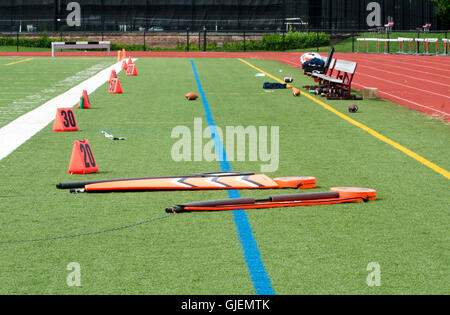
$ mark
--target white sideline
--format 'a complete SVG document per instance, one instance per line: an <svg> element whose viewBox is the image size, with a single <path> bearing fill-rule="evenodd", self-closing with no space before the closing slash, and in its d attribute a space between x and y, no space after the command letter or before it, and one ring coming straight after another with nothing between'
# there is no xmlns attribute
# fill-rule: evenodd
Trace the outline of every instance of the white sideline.
<svg viewBox="0 0 450 315"><path fill-rule="evenodd" d="M72 107L78 103L83 90L87 90L88 95L93 92L107 81L109 80L110 74L113 69L118 73L121 71L122 60L105 69L62 94L52 99L33 110L21 116L0 129L0 161L7 156L50 123L55 117L56 109L62 107ZM132 59L133 63L137 59Z"/></svg>

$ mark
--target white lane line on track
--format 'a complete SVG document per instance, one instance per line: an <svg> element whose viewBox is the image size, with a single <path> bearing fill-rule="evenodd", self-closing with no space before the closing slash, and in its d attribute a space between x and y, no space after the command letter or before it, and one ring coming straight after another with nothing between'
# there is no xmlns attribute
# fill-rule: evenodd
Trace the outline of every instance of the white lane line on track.
<svg viewBox="0 0 450 315"><path fill-rule="evenodd" d="M113 69L118 73L121 71L122 62L119 62L105 69L62 94L52 99L35 109L21 116L0 129L0 161L7 156L50 123L55 117L56 109L60 107L72 107L77 104L84 88L89 94L93 92L102 85L109 80L110 74ZM137 59L132 59L133 63Z"/></svg>
<svg viewBox="0 0 450 315"><path fill-rule="evenodd" d="M417 103L413 101L406 99L403 98L396 95L391 94L383 91L379 91L379 94L384 94L403 101L420 107L425 108L432 111L448 116L450 116L450 114L422 104ZM288 61L289 60L284 60L284 62L291 64L297 67L299 66L296 63ZM366 86L353 82L353 85L358 86L362 89Z"/></svg>
<svg viewBox="0 0 450 315"><path fill-rule="evenodd" d="M450 84L446 84L438 81L434 81L425 79L418 76L412 76L403 74L405 73L392 72L385 69L382 70L383 73L388 73L405 77L423 81L431 83L450 87ZM435 74L437 73L425 72L419 70L409 69L407 70L410 72L419 72L421 75L428 74L433 78L440 77L446 80L448 79L448 77L443 75ZM360 62L357 66L373 69L380 72L379 63L373 62L369 62L379 66L378 67L378 68L367 65ZM389 65L389 67L392 67L404 69L404 67L398 66ZM370 61L364 61L365 62L363 63L368 62Z"/></svg>
<svg viewBox="0 0 450 315"><path fill-rule="evenodd" d="M389 96L417 106L428 109L429 110L437 112L446 116L450 116L450 113L447 113L436 109L432 107L417 103L407 99L405 99L396 95L388 93L383 91L379 91L379 94L384 94ZM360 84L354 83L352 83L356 86L358 86L362 89L365 87Z"/></svg>
<svg viewBox="0 0 450 315"><path fill-rule="evenodd" d="M376 58L379 56L373 55L371 57L363 58L367 56L364 56L358 55L356 60L363 61L376 61L394 63L399 64L403 64L407 66L411 66L423 68L427 68L441 71L450 72L450 69L444 68L442 63L434 63L427 62L424 60L420 60L416 59L409 62L402 60L389 58L383 59L385 58ZM425 65L430 63L430 66ZM419 58L421 57L419 56L415 56ZM443 58L447 58L449 57L445 57ZM435 66L431 66L431 64L433 65Z"/></svg>
<svg viewBox="0 0 450 315"><path fill-rule="evenodd" d="M359 72L356 74L359 76L365 76L370 77L377 80L381 81L385 83L387 82L393 84L393 85L397 85L405 87L409 89L412 89L420 91L424 93L433 94L438 96L441 97L449 98L450 100L450 96L445 95L443 94L437 93L423 89L418 88L408 85L403 84L393 81L388 80L371 75L366 74Z"/></svg>
<svg viewBox="0 0 450 315"><path fill-rule="evenodd" d="M297 63L286 60L285 60L282 62L290 64L298 68L301 68L300 63L297 64Z"/></svg>

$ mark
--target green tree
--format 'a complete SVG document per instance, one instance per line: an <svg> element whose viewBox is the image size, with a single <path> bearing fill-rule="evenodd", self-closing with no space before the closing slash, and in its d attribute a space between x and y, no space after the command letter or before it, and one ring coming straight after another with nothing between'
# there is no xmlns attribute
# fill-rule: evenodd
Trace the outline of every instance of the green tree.
<svg viewBox="0 0 450 315"><path fill-rule="evenodd" d="M450 29L450 0L431 0L437 4L436 8L436 12L439 18L439 28L447 30Z"/></svg>

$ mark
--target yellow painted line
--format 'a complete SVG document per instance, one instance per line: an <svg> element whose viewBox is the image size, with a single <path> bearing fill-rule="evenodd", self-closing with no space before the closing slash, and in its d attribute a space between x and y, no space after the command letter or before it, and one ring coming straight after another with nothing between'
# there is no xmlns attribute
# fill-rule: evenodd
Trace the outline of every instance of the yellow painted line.
<svg viewBox="0 0 450 315"><path fill-rule="evenodd" d="M367 132L378 139L392 146L397 149L426 166L430 168L450 180L450 172L440 167L414 152L394 141L384 136L376 131L357 121L340 112L327 104L306 93L301 91L301 94L312 100L341 118L358 127ZM245 60L239 58L238 60L244 63L258 71L279 82L284 84L285 82L279 78L276 77L253 65ZM288 84L287 86L291 88L296 88L293 86Z"/></svg>
<svg viewBox="0 0 450 315"><path fill-rule="evenodd" d="M15 62L7 63L9 64L4 64L4 66L10 66L18 63L25 62L32 60L34 58L26 58L28 59L23 59Z"/></svg>

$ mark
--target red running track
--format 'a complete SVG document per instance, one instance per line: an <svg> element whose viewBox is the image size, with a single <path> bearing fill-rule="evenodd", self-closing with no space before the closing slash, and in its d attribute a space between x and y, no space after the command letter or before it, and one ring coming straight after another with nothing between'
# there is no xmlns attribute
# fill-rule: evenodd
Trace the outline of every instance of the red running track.
<svg viewBox="0 0 450 315"><path fill-rule="evenodd" d="M450 118L450 57L446 56L389 55L381 54L337 53L333 56L337 59L343 59L353 61L358 63L357 70L353 80L352 86L357 89L362 90L366 87L378 88L378 92L379 96L399 104L449 122ZM279 60L297 67L300 54L302 53L293 54L283 55L284 60Z"/></svg>
<svg viewBox="0 0 450 315"><path fill-rule="evenodd" d="M358 66L353 83L354 88L361 90L365 87L378 88L379 96L405 106L446 121L450 121L450 73L450 56L426 56L404 55L376 54L352 53L336 53L334 57L338 59L343 59L357 62ZM134 57L159 57L198 58L202 57L215 58L238 58L273 59L299 68L299 59L302 53L294 52L127 52ZM0 56L21 56L26 57L51 56L50 52L1 52ZM106 52L59 52L56 56L106 56Z"/></svg>
<svg viewBox="0 0 450 315"><path fill-rule="evenodd" d="M374 87L378 88L380 96L384 98L443 120L450 121L450 57L444 56L389 55L373 54L336 54L336 58L344 58L358 63L358 67L354 80L354 87L361 90L365 87Z"/></svg>

